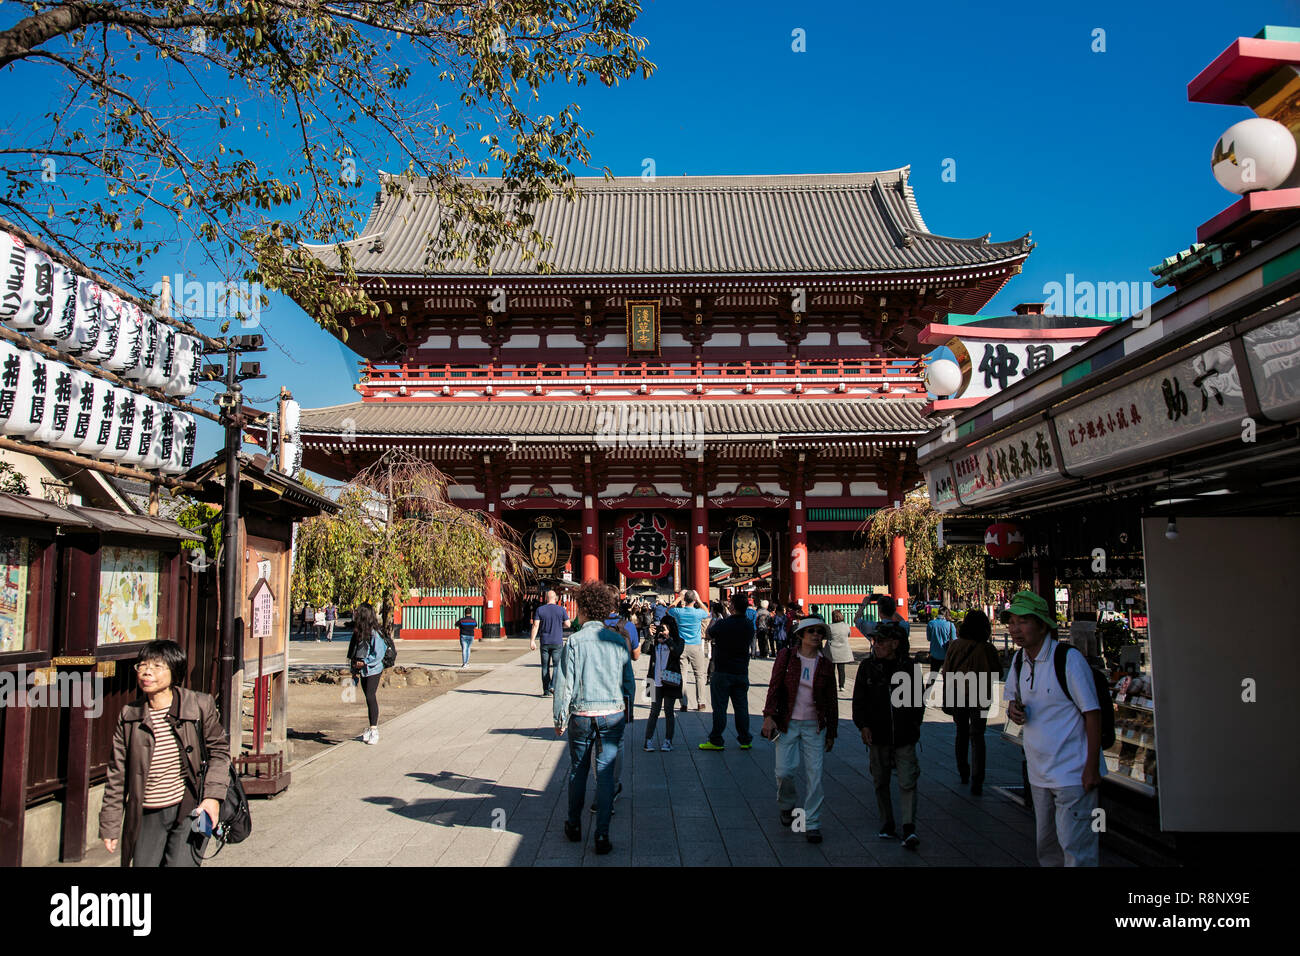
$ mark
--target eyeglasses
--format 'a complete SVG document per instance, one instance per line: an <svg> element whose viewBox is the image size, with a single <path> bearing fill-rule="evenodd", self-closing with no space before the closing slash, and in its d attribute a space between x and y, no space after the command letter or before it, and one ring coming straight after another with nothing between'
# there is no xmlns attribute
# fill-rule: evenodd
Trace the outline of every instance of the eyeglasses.
<svg viewBox="0 0 1300 956"><path fill-rule="evenodd" d="M154 661L136 662L134 666L137 672L143 672L160 673L169 668L164 662Z"/></svg>

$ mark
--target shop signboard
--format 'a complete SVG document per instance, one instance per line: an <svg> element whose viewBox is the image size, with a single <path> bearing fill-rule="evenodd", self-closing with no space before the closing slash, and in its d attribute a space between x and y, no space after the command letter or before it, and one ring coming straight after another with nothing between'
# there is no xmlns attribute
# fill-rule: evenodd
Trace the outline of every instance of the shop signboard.
<svg viewBox="0 0 1300 956"><path fill-rule="evenodd" d="M1029 427L1002 436L953 460L957 494L962 504L982 503L1004 498L1012 494L1063 480L1059 472L1047 422L1039 422Z"/></svg>
<svg viewBox="0 0 1300 956"><path fill-rule="evenodd" d="M938 463L925 473L931 503L934 508L940 511L951 511L956 509L959 505L955 487L952 476L952 470L947 461Z"/></svg>
<svg viewBox="0 0 1300 956"><path fill-rule="evenodd" d="M1196 353L1097 398L1052 416L1068 473L1085 476L1111 470L1128 463L1155 459L1216 441L1240 429L1246 411L1241 385L1230 347L1226 343Z"/></svg>
<svg viewBox="0 0 1300 956"><path fill-rule="evenodd" d="M1253 383L1263 414L1274 421L1285 422L1300 417L1300 311L1247 332L1243 337Z"/></svg>

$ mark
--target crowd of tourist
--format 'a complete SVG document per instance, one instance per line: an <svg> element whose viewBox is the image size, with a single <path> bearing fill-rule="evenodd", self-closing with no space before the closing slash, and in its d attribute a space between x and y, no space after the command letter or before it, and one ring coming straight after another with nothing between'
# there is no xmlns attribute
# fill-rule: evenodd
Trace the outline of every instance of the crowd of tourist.
<svg viewBox="0 0 1300 956"><path fill-rule="evenodd" d="M656 601L623 599L607 584L591 581L571 593L576 612L572 621L552 590L534 615L532 644L541 638L542 694L552 698L555 732L567 737L570 756L568 814L564 828L569 840L582 840L582 805L592 764L596 772L595 851L610 852L610 821L620 792L622 756L633 719L634 661L647 657L642 698L651 708L641 741L644 751L672 751L676 709L704 711L707 685L713 721L700 751L724 751L729 710L740 750L753 749L749 704L750 660L774 658L761 716L761 736L773 743L778 812L782 823L815 844L822 842L823 758L835 745L852 654L850 625L841 609L832 610L829 623L812 604L807 611L735 594L726 605L707 606L691 589ZM876 796L879 838L913 850L920 846L917 817L920 746L928 692L935 680L943 679L943 708L956 726L955 758L959 777L975 797L982 794L986 760L984 733L994 685L1002 676L1002 662L991 641L991 621L982 610L967 612L958 631L945 608L925 621L928 653L914 659L909 639L911 625L887 595L863 603L853 624L870 640L871 650L857 665L851 697L850 717L862 740ZM1025 755L1037 822L1038 858L1042 865L1097 865L1098 838L1091 826L1100 774L1099 705L1085 658L1073 649L1058 652L1054 620L1040 596L1021 591L1002 614L1017 648L1004 691L1011 722L1024 728ZM1065 663L1055 668L1042 662L1059 653ZM896 815L891 789L896 780L900 800ZM565 641L565 627L577 627Z"/></svg>

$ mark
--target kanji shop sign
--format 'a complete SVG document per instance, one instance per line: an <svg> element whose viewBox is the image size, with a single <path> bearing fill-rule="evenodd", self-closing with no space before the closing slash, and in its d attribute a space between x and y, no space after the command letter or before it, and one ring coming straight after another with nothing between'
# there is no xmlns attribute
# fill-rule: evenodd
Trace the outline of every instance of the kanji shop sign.
<svg viewBox="0 0 1300 956"><path fill-rule="evenodd" d="M961 327L961 335L942 339L943 331L955 328L948 326L929 326L920 340L937 345L945 345L952 353L962 373L962 386L950 398L984 398L996 394L1083 345L1105 327L1100 326L1070 331L1078 334L1068 338L1056 337L1048 333L1026 330L1017 335L1002 329L995 330L1000 334L981 336L979 328Z"/></svg>
<svg viewBox="0 0 1300 956"><path fill-rule="evenodd" d="M941 511L948 511L956 509L960 504L957 497L951 469L946 461L942 461L926 472L926 479L930 500L934 508Z"/></svg>
<svg viewBox="0 0 1300 956"><path fill-rule="evenodd" d="M1223 344L1188 357L1086 403L1053 416L1067 472L1084 476L1110 470L1132 461L1147 461L1219 440L1240 429L1246 410L1241 386L1230 346Z"/></svg>
<svg viewBox="0 0 1300 956"><path fill-rule="evenodd" d="M1251 374L1262 412L1274 421L1285 422L1300 416L1300 311L1248 331L1243 337Z"/></svg>
<svg viewBox="0 0 1300 956"><path fill-rule="evenodd" d="M964 505L1001 498L1008 494L1063 480L1058 467L1047 422L1040 423L1000 437L992 442L954 459L952 463L957 486L955 491Z"/></svg>
<svg viewBox="0 0 1300 956"><path fill-rule="evenodd" d="M615 562L618 569L627 579L657 579L666 575L672 568L669 523L660 512L638 511L629 514L622 519L616 528L617 534L615 542Z"/></svg>

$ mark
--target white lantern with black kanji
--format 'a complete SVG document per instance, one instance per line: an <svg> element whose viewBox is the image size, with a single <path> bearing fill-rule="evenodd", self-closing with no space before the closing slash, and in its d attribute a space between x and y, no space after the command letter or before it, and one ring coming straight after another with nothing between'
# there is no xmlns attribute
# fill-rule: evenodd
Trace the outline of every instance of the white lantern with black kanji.
<svg viewBox="0 0 1300 956"><path fill-rule="evenodd" d="M29 370L31 353L6 341L0 341L0 430L5 434L21 434L9 423L18 416L17 394L20 385L26 376L30 374Z"/></svg>
<svg viewBox="0 0 1300 956"><path fill-rule="evenodd" d="M0 321L11 324L22 303L22 289L25 281L26 267L26 246L20 238L6 231L0 231Z"/></svg>
<svg viewBox="0 0 1300 956"><path fill-rule="evenodd" d="M62 425L57 434L49 441L51 445L63 448L77 448L86 437L93 411L94 393L91 383L94 377L83 371L69 368L70 384L67 413L62 420ZM56 411L56 427L59 422L59 415Z"/></svg>
<svg viewBox="0 0 1300 956"><path fill-rule="evenodd" d="M197 425L195 417L190 413L174 411L174 441L171 455L163 469L166 473L182 473L192 467L197 439Z"/></svg>
<svg viewBox="0 0 1300 956"><path fill-rule="evenodd" d="M52 363L43 357L29 352L19 379L15 397L15 408L9 420L10 432L24 436L32 440L43 441L50 435L53 410L51 391L53 386Z"/></svg>
<svg viewBox="0 0 1300 956"><path fill-rule="evenodd" d="M91 377L88 387L90 394L90 420L86 423L85 438L75 447L79 453L103 458L103 453L111 438L116 416L118 395L121 390L103 379ZM85 412L86 397L84 391L77 411L79 415ZM80 429L80 418L75 428Z"/></svg>
<svg viewBox="0 0 1300 956"><path fill-rule="evenodd" d="M52 317L54 304L54 278L55 264L51 258L39 250L29 246L25 251L25 268L20 292L21 300L15 313L10 320L10 325L14 328L33 332L48 325Z"/></svg>
<svg viewBox="0 0 1300 956"><path fill-rule="evenodd" d="M48 360L47 365L49 380L49 393L46 400L51 410L48 426L39 430L32 436L33 440L54 445L63 435L68 426L70 418L74 393L75 370L55 360Z"/></svg>
<svg viewBox="0 0 1300 956"><path fill-rule="evenodd" d="M55 343L57 347L71 355L87 359L98 342L101 329L102 301L100 288L93 280L78 276L74 306L72 332L66 340Z"/></svg>
<svg viewBox="0 0 1300 956"><path fill-rule="evenodd" d="M157 378L157 384L161 384L160 353L160 324L155 317L140 310L141 333L139 357L135 366L126 370L122 375L129 380L148 386Z"/></svg>
<svg viewBox="0 0 1300 956"><path fill-rule="evenodd" d="M88 344L87 349L80 357L90 363L107 366L107 362L116 352L120 335L120 314L123 304L121 298L111 289L100 287L99 327L97 339L93 345Z"/></svg>
<svg viewBox="0 0 1300 956"><path fill-rule="evenodd" d="M152 469L166 470L170 463L176 443L177 411L165 403L157 403L158 414L153 445L145 461L145 467Z"/></svg>
<svg viewBox="0 0 1300 956"><path fill-rule="evenodd" d="M138 368L143 344L144 316L138 306L128 300L123 300L113 295L114 305L117 316L115 347L110 357L104 359L102 363L107 369L128 375Z"/></svg>
<svg viewBox="0 0 1300 956"><path fill-rule="evenodd" d="M163 461L161 454L161 429L164 417L164 409L171 410L166 406L150 399L143 399L141 431L137 437L137 447L141 455L141 467L147 470L156 470L162 467ZM170 425L170 413L167 418Z"/></svg>
<svg viewBox="0 0 1300 956"><path fill-rule="evenodd" d="M34 335L48 344L63 351L67 350L66 343L71 339L74 332L77 297L77 274L55 261L53 265L53 289L51 314L48 322L34 330Z"/></svg>
<svg viewBox="0 0 1300 956"><path fill-rule="evenodd" d="M197 389L199 368L202 360L202 342L196 337L183 333L176 333L175 344L169 377L162 388L167 396L182 397L192 394Z"/></svg>

